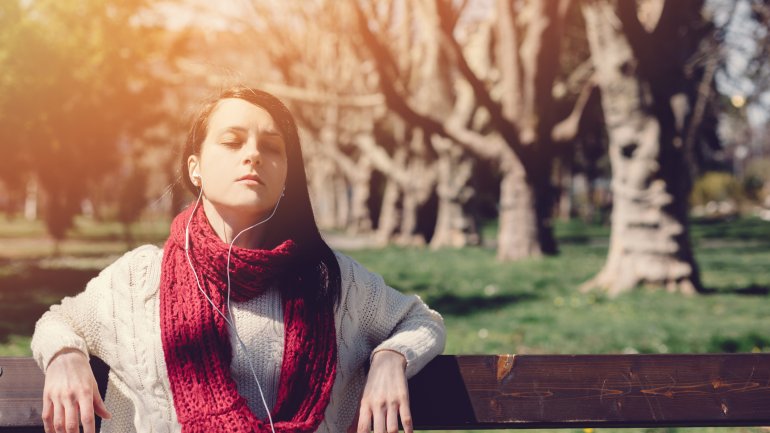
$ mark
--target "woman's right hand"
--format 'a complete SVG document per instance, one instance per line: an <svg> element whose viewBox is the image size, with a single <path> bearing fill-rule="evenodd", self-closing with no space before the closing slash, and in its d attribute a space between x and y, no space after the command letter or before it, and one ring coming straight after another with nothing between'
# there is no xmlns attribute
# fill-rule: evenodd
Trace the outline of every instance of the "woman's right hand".
<svg viewBox="0 0 770 433"><path fill-rule="evenodd" d="M84 433L95 433L95 414L107 420L111 417L101 398L95 378L86 355L76 349L64 349L56 354L49 363L45 376L42 417L46 433L78 433L79 427L82 422Z"/></svg>

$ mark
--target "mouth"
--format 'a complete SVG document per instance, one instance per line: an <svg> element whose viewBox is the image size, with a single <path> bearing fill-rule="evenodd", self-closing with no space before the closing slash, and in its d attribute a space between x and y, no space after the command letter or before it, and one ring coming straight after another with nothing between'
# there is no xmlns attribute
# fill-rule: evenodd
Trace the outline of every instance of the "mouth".
<svg viewBox="0 0 770 433"><path fill-rule="evenodd" d="M264 183L262 179L256 174L249 174L242 176L237 179L237 182L239 182L250 185L264 185Z"/></svg>

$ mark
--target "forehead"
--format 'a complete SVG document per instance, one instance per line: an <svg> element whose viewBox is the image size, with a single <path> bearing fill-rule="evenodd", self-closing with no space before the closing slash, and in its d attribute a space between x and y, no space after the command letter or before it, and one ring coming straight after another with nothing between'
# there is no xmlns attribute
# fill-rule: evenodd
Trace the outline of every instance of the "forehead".
<svg viewBox="0 0 770 433"><path fill-rule="evenodd" d="M209 131L216 131L223 128L234 127L239 127L249 129L254 128L260 130L278 132L274 120L266 110L245 100L236 98L227 98L219 101L211 113L209 120Z"/></svg>

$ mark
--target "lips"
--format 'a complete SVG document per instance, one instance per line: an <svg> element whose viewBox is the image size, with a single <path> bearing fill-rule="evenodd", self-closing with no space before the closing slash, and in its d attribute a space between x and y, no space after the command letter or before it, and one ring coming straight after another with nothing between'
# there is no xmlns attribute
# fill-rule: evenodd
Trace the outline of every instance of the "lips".
<svg viewBox="0 0 770 433"><path fill-rule="evenodd" d="M256 174L248 174L238 178L237 181L240 182L256 184L264 185L264 183L262 179Z"/></svg>

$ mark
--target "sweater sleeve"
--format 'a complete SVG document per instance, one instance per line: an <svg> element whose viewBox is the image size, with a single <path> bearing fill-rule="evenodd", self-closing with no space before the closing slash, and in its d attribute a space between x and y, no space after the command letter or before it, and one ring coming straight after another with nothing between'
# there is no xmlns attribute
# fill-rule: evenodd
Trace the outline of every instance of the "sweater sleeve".
<svg viewBox="0 0 770 433"><path fill-rule="evenodd" d="M444 350L446 333L442 317L439 313L431 309L416 295L406 295L386 285L382 277L367 270L361 265L350 258L346 258L352 280L350 284L348 297L355 299L353 307L361 314L360 321L361 331L369 346L373 348L369 357L382 350L391 350L402 354L407 360L406 375L409 379L422 369L427 363ZM341 269L345 275L344 264Z"/></svg>
<svg viewBox="0 0 770 433"><path fill-rule="evenodd" d="M45 371L52 358L60 351L69 348L79 350L88 357L95 354L109 364L111 354L105 352L105 340L111 326L100 319L100 307L110 300L114 290L130 290L132 285L143 282L139 269L147 269L141 263L151 255L152 250L158 250L153 246L143 246L127 253L103 270L87 284L85 290L75 296L62 298L61 303L54 305L37 321L31 343L33 357L41 369Z"/></svg>

